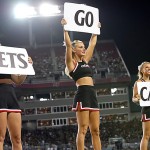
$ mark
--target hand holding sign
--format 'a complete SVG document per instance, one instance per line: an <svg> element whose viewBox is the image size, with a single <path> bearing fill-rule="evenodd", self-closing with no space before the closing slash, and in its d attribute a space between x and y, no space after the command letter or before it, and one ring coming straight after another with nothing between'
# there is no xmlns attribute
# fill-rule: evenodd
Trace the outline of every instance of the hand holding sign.
<svg viewBox="0 0 150 150"><path fill-rule="evenodd" d="M63 18L61 21L62 26L66 25L67 23L65 19Z"/></svg>
<svg viewBox="0 0 150 150"><path fill-rule="evenodd" d="M64 18L68 21L66 25L64 27L65 30L70 31L75 31L82 32L91 33L99 35L100 33L100 29L101 25L99 26L98 27L99 21L99 11L98 9L93 7L87 6L83 4L65 3L64 6Z"/></svg>
<svg viewBox="0 0 150 150"><path fill-rule="evenodd" d="M28 57L28 62L33 65L33 62L31 57Z"/></svg>

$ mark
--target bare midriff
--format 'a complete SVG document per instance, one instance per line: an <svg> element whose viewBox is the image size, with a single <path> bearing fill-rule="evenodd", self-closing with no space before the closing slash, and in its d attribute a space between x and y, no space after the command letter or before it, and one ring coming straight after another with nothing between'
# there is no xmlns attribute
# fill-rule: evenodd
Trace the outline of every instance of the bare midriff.
<svg viewBox="0 0 150 150"><path fill-rule="evenodd" d="M79 87L77 86L88 85L93 86L94 85L93 80L91 77L83 77L81 78L76 81L76 86Z"/></svg>

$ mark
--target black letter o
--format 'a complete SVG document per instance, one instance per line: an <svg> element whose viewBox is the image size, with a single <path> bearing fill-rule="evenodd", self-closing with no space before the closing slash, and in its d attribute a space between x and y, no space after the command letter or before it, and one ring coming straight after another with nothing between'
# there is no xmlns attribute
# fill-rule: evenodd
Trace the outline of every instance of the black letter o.
<svg viewBox="0 0 150 150"><path fill-rule="evenodd" d="M93 19L94 21L93 17L94 18L92 13L91 12L87 12L85 19L86 24L89 28L90 27L93 25ZM91 22L89 24L88 20L90 14L91 18Z"/></svg>

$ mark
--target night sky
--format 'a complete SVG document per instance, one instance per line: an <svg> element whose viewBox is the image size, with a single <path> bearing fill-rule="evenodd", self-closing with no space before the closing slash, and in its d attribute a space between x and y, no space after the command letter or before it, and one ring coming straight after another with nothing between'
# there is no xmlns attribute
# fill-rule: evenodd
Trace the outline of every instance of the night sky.
<svg viewBox="0 0 150 150"><path fill-rule="evenodd" d="M141 64L141 62L146 61L150 61L150 11L148 1L144 0L70 0L66 1L62 0L49 0L49 2L63 6L64 2L82 3L94 7L99 8L100 15L100 21L102 25L101 34L98 38L100 40L114 40L119 50L130 73L131 74L137 74L137 66ZM14 46L18 47L20 46L29 44L28 27L28 20L16 20L13 15L13 9L16 3L23 0L0 0L0 43L5 46ZM62 28L60 24L61 17L53 17L51 18L40 18L32 20L33 32L37 43L42 44L50 43L50 36L52 35L54 42L63 42L63 37ZM23 1L29 2L34 5L38 5L39 2L44 2L44 0L25 0ZM82 38L88 37L90 36L86 33ZM78 38L82 41L83 39Z"/></svg>

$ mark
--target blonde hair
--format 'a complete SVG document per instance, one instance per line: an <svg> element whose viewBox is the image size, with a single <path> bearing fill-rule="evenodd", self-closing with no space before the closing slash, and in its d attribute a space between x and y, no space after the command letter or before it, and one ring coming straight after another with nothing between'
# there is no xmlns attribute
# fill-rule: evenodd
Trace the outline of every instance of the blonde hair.
<svg viewBox="0 0 150 150"><path fill-rule="evenodd" d="M75 46L77 43L81 43L83 41L77 40L73 40L75 41L71 42L72 48L75 48ZM65 67L65 73L68 77L72 79L73 78L69 75L69 71L67 67ZM65 46L67 44L64 42L63 46ZM72 52L72 56L74 57L74 52Z"/></svg>
<svg viewBox="0 0 150 150"><path fill-rule="evenodd" d="M71 42L72 47L74 48L77 43L79 43L84 42L79 40L75 40ZM64 40L63 45L64 46L66 46L66 42Z"/></svg>
<svg viewBox="0 0 150 150"><path fill-rule="evenodd" d="M77 43L83 43L83 42L79 40L75 40L71 43L73 48L74 48Z"/></svg>
<svg viewBox="0 0 150 150"><path fill-rule="evenodd" d="M140 80L143 76L142 70L144 65L146 64L150 64L150 62L144 61L146 62L142 62L141 65L138 66L138 76Z"/></svg>
<svg viewBox="0 0 150 150"><path fill-rule="evenodd" d="M78 40L73 40L75 41L71 42L72 48L75 48L76 44L79 43L84 43L82 41ZM69 71L66 65L65 70L65 74L71 79L73 78L69 75ZM63 46L66 46L66 44L67 43L63 42ZM72 50L72 55L74 58L74 52Z"/></svg>

